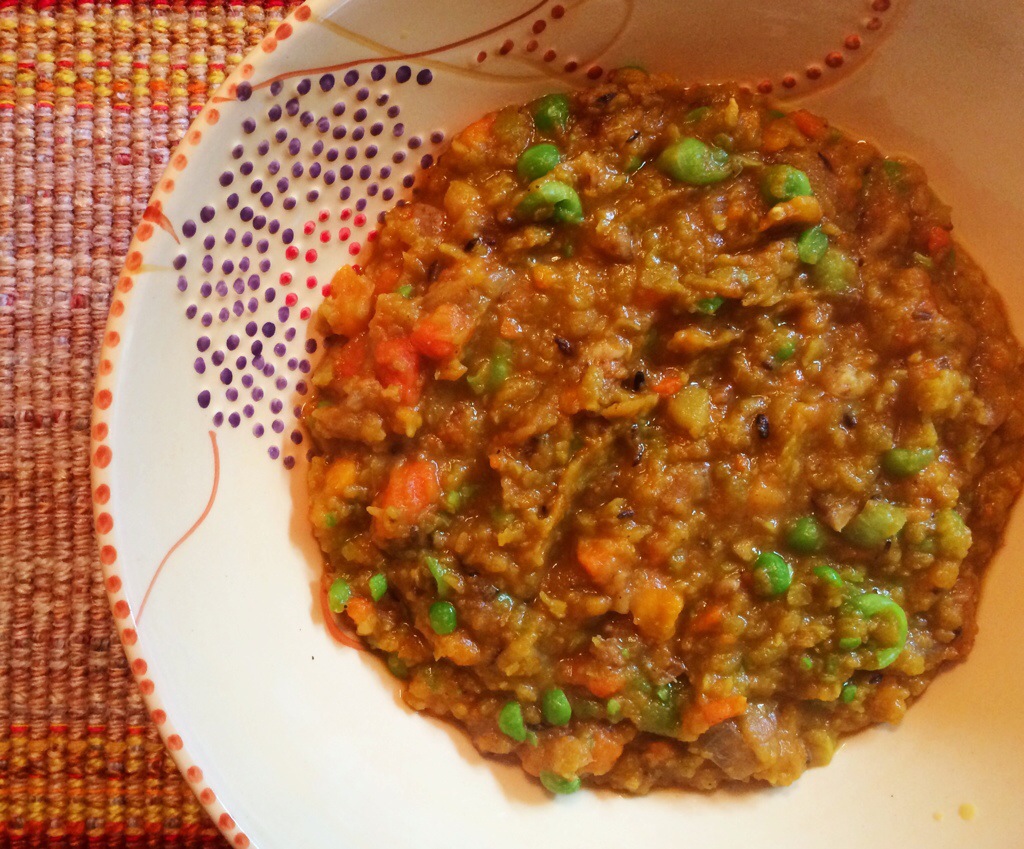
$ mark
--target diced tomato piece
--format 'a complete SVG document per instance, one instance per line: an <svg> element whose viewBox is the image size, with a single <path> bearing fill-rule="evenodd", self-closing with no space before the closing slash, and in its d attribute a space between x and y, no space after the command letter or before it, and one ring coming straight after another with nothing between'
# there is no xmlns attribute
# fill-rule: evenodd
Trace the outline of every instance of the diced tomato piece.
<svg viewBox="0 0 1024 849"><path fill-rule="evenodd" d="M822 118L802 109L790 113L789 117L801 132L810 139L818 139L824 136L828 126L827 122Z"/></svg>
<svg viewBox="0 0 1024 849"><path fill-rule="evenodd" d="M928 234L928 253L933 258L940 258L946 254L952 243L950 232L944 228L937 226L933 226Z"/></svg>
<svg viewBox="0 0 1024 849"><path fill-rule="evenodd" d="M441 491L436 464L430 461L419 460L407 462L393 469L385 486L374 505L382 512L374 516L372 525L373 535L379 539L393 539L403 536L408 526L414 525L439 499Z"/></svg>
<svg viewBox="0 0 1024 849"><path fill-rule="evenodd" d="M468 337L471 327L469 318L456 304L442 304L417 323L411 336L412 343L419 352L425 356L436 359L448 359L456 354Z"/></svg>
<svg viewBox="0 0 1024 849"><path fill-rule="evenodd" d="M367 358L368 347L366 334L365 333L348 340L339 350L334 361L334 375L338 378L350 378L362 372Z"/></svg>
<svg viewBox="0 0 1024 849"><path fill-rule="evenodd" d="M398 386L401 390L401 399L404 404L415 404L419 398L422 382L421 359L419 354L409 337L393 337L377 344L374 353L376 376L385 387Z"/></svg>

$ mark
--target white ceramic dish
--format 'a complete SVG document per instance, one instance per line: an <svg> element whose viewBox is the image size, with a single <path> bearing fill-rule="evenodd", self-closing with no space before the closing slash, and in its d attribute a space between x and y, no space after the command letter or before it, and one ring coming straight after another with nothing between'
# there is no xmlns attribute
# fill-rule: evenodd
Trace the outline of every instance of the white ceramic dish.
<svg viewBox="0 0 1024 849"><path fill-rule="evenodd" d="M337 265L357 259L381 212L407 191L418 167L442 150L448 133L496 106L601 77L607 68L636 61L692 79L739 79L822 112L837 124L923 162L941 196L953 205L957 230L1007 299L1016 329L1024 329L1019 269L1024 268L1024 170L1019 167L1019 140L1024 134L1024 12L1014 0L989 1L982 16L953 3L918 0L776 0L772 3L616 0L460 2L381 0L312 0L265 40L201 113L153 196L115 293L96 392L93 457L97 533L114 615L152 714L183 772L230 841L238 847L515 847L545 843L565 849L652 845L847 847L877 846L1014 848L1024 844L1018 809L1024 783L1024 677L1019 674L1024 625L1015 601L1024 596L1020 510L986 584L977 645L968 663L942 676L897 731L875 729L848 742L826 769L812 770L790 789L704 796L666 792L635 800L588 792L554 801L515 769L481 759L458 732L403 709L393 683L374 659L337 645L326 633L314 602L320 562L304 516L304 451L294 414L312 354L305 321ZM957 815L964 803L978 806L973 821Z"/></svg>

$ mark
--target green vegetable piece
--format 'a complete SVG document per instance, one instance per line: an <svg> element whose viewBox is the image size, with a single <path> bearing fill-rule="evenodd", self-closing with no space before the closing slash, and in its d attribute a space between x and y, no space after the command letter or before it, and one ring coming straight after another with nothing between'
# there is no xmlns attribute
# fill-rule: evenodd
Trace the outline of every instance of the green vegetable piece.
<svg viewBox="0 0 1024 849"><path fill-rule="evenodd" d="M685 120L690 123L695 123L711 112L711 107L707 106L700 106L702 107L697 107L689 111L685 116Z"/></svg>
<svg viewBox="0 0 1024 849"><path fill-rule="evenodd" d="M698 139L691 137L687 137L667 147L658 157L655 163L656 167L675 181L700 186L717 183L733 175L728 153L723 149L710 147Z"/></svg>
<svg viewBox="0 0 1024 849"><path fill-rule="evenodd" d="M825 255L829 244L827 235L823 231L820 224L803 232L799 237L797 241L798 254L801 261L807 264L814 265Z"/></svg>
<svg viewBox="0 0 1024 849"><path fill-rule="evenodd" d="M825 583L835 588L842 588L843 584L843 580L835 569L826 565L819 565L812 570L814 575Z"/></svg>
<svg viewBox="0 0 1024 849"><path fill-rule="evenodd" d="M517 207L517 215L525 221L536 222L551 220L556 223L579 224L583 221L583 209L579 196L573 188L560 181L548 181L535 187L528 192Z"/></svg>
<svg viewBox="0 0 1024 849"><path fill-rule="evenodd" d="M457 628L457 615L455 607L451 602L445 601L439 601L432 604L429 610L429 619L432 630L439 635L446 635L451 633Z"/></svg>
<svg viewBox="0 0 1024 849"><path fill-rule="evenodd" d="M905 168L903 164L897 161L887 159L882 162L884 172L888 179L895 183L900 182L904 176Z"/></svg>
<svg viewBox="0 0 1024 849"><path fill-rule="evenodd" d="M377 573L370 578L368 582L371 597L375 602L380 600L387 592L388 588L387 577L382 573Z"/></svg>
<svg viewBox="0 0 1024 849"><path fill-rule="evenodd" d="M568 724L572 716L572 708L565 692L561 689L556 688L548 690L543 694L541 706L543 715L546 721L553 725L562 726Z"/></svg>
<svg viewBox="0 0 1024 849"><path fill-rule="evenodd" d="M512 359L513 349L507 341L501 340L495 347L489 360L473 374L467 376L467 383L475 393L480 394L493 392L500 388L510 375L512 371Z"/></svg>
<svg viewBox="0 0 1024 849"><path fill-rule="evenodd" d="M781 110L772 108L774 109L769 109L767 113L768 117L774 120L780 119L786 117L786 113Z"/></svg>
<svg viewBox="0 0 1024 849"><path fill-rule="evenodd" d="M528 733L520 704L515 701L509 701L502 708L498 717L498 728L508 737L519 742L523 742L527 739Z"/></svg>
<svg viewBox="0 0 1024 849"><path fill-rule="evenodd" d="M799 553L807 554L819 552L824 546L826 541L825 530L821 523L814 516L805 516L796 520L788 531L786 539L790 548Z"/></svg>
<svg viewBox="0 0 1024 849"><path fill-rule="evenodd" d="M754 586L759 594L766 597L772 597L781 595L789 589L792 578L792 571L790 566L782 556L776 552L766 551L760 553L754 563L753 570Z"/></svg>
<svg viewBox="0 0 1024 849"><path fill-rule="evenodd" d="M916 251L912 253L912 260L914 264L927 270L930 271L934 270L935 264L931 257Z"/></svg>
<svg viewBox="0 0 1024 849"><path fill-rule="evenodd" d="M625 167L626 172L631 174L643 167L644 161L641 157L635 155L630 158Z"/></svg>
<svg viewBox="0 0 1024 849"><path fill-rule="evenodd" d="M451 591L451 587L446 578L449 568L433 555L424 555L424 562L435 581L438 595L443 599L447 598Z"/></svg>
<svg viewBox="0 0 1024 849"><path fill-rule="evenodd" d="M845 638L840 638L838 642L839 648L845 651L854 651L862 645L862 640L857 637L843 637Z"/></svg>
<svg viewBox="0 0 1024 849"><path fill-rule="evenodd" d="M801 668L805 671L810 671L813 667L813 661L811 657L805 655L800 658L800 664Z"/></svg>
<svg viewBox="0 0 1024 849"><path fill-rule="evenodd" d="M856 697L858 689L857 685L849 682L843 685L840 695L840 699L843 703L848 704L852 702Z"/></svg>
<svg viewBox="0 0 1024 849"><path fill-rule="evenodd" d="M395 292L401 296L406 299L410 298L413 292L413 286L410 284L404 284L398 287Z"/></svg>
<svg viewBox="0 0 1024 849"><path fill-rule="evenodd" d="M520 176L531 182L544 176L559 164L561 160L560 152L555 145L548 143L542 143L527 148L520 156L517 163L517 170Z"/></svg>
<svg viewBox="0 0 1024 849"><path fill-rule="evenodd" d="M606 702L606 710L609 717L612 718L619 716L621 712L621 704L618 699L612 698Z"/></svg>
<svg viewBox="0 0 1024 849"><path fill-rule="evenodd" d="M563 130L567 127L570 116L570 103L568 97L561 93L552 93L541 98L534 104L533 115L535 124L538 130L543 133L551 133L556 129Z"/></svg>
<svg viewBox="0 0 1024 849"><path fill-rule="evenodd" d="M787 201L800 196L808 196L813 194L809 179L806 173L792 166L784 164L767 166L762 174L761 189L766 199L771 202L778 202Z"/></svg>
<svg viewBox="0 0 1024 849"><path fill-rule="evenodd" d="M708 315L714 315L725 302L725 298L718 296L711 297L699 300L696 305L697 310L702 313Z"/></svg>
<svg viewBox="0 0 1024 849"><path fill-rule="evenodd" d="M539 778L542 785L551 793L557 795L567 795L577 792L581 786L581 782L579 777L565 778L551 771L541 771Z"/></svg>
<svg viewBox="0 0 1024 849"><path fill-rule="evenodd" d="M867 503L858 515L851 520L843 530L843 536L854 545L864 548L877 548L882 546L902 529L908 520L905 510L884 500L872 500Z"/></svg>
<svg viewBox="0 0 1024 849"><path fill-rule="evenodd" d="M776 349L773 355L774 360L781 363L789 360L795 355L797 347L795 340L789 337Z"/></svg>
<svg viewBox="0 0 1024 849"><path fill-rule="evenodd" d="M326 512L323 517L323 525L327 528L334 528L338 523L338 515L334 512Z"/></svg>
<svg viewBox="0 0 1024 849"><path fill-rule="evenodd" d="M858 274L857 265L849 256L842 251L834 247L829 247L816 264L812 267L811 280L819 288L830 293L842 293L849 289L856 281Z"/></svg>
<svg viewBox="0 0 1024 849"><path fill-rule="evenodd" d="M935 451L931 449L912 449L894 448L884 453L882 457L882 468L888 474L895 477L909 477L917 474L924 470L935 458Z"/></svg>
<svg viewBox="0 0 1024 849"><path fill-rule="evenodd" d="M396 654L389 654L387 657L387 665L390 672L396 677L403 679L407 677L409 672L407 664Z"/></svg>
<svg viewBox="0 0 1024 849"><path fill-rule="evenodd" d="M352 595L350 585L344 580L339 578L333 581L328 592L328 607L332 613L339 613L343 612Z"/></svg>
<svg viewBox="0 0 1024 849"><path fill-rule="evenodd" d="M883 642L879 643L873 636L866 644L874 656L869 665L864 663L862 668L876 670L885 668L892 664L904 650L908 636L908 623L905 611L888 596L875 592L870 592L853 598L848 604L849 608L865 619L881 625L885 630Z"/></svg>

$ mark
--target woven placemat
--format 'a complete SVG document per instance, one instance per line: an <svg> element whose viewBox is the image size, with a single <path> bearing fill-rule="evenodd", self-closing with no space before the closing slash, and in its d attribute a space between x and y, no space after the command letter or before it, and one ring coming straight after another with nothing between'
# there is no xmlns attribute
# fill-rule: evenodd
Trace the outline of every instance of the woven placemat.
<svg viewBox="0 0 1024 849"><path fill-rule="evenodd" d="M85 0L0 0L0 846L226 846L177 772L145 712L112 625L94 545L89 482L89 419L95 363L113 284L152 187L193 116L233 66L288 12L291 2L89 2Z"/></svg>

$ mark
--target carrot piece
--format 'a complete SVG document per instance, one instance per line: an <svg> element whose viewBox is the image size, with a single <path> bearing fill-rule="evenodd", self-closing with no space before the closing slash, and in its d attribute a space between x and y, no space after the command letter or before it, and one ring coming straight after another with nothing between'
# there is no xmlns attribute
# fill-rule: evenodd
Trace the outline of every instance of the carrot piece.
<svg viewBox="0 0 1024 849"><path fill-rule="evenodd" d="M471 326L468 316L457 306L449 303L441 305L426 316L418 321L411 335L412 344L422 355L436 359L449 359L453 357L468 337Z"/></svg>
<svg viewBox="0 0 1024 849"><path fill-rule="evenodd" d="M360 626L370 616L374 614L374 606L369 599L359 596L353 596L348 602L345 607L345 611L356 626Z"/></svg>
<svg viewBox="0 0 1024 849"><path fill-rule="evenodd" d="M467 146L472 147L483 147L489 139L496 119L496 113L492 112L484 116L468 126L458 135L458 139Z"/></svg>
<svg viewBox="0 0 1024 849"><path fill-rule="evenodd" d="M415 404L420 394L422 378L420 355L408 337L395 337L379 342L375 349L374 356L377 377L385 387L396 385L401 389L400 397L403 404Z"/></svg>
<svg viewBox="0 0 1024 849"><path fill-rule="evenodd" d="M691 633L698 634L702 634L709 633L718 629L724 619L725 613L725 606L721 604L711 604L691 621L689 629Z"/></svg>
<svg viewBox="0 0 1024 849"><path fill-rule="evenodd" d="M828 126L827 122L822 118L802 109L790 113L789 117L801 132L810 139L818 139L824 136Z"/></svg>
<svg viewBox="0 0 1024 849"><path fill-rule="evenodd" d="M376 503L380 511L373 519L372 532L377 539L394 539L403 536L406 529L417 522L439 499L440 487L436 465L430 461L417 460L404 463L391 471L389 478Z"/></svg>
<svg viewBox="0 0 1024 849"><path fill-rule="evenodd" d="M651 385L651 389L657 394L663 396L670 396L675 394L682 386L682 380L676 375L669 374L663 377L659 380Z"/></svg>
<svg viewBox="0 0 1024 849"><path fill-rule="evenodd" d="M747 699L740 694L726 697L711 699L700 699L699 704L700 711L709 727L713 726L729 719L743 714L746 709Z"/></svg>
<svg viewBox="0 0 1024 849"><path fill-rule="evenodd" d="M564 662L561 666L562 675L567 683L573 684L585 687L595 696L599 698L607 698L620 691L624 683L621 671L611 669L595 668L597 661L585 655L579 655Z"/></svg>
<svg viewBox="0 0 1024 849"><path fill-rule="evenodd" d="M599 538L581 538L577 543L576 553L579 564L596 585L605 586L613 579L622 566L629 553L629 546L624 541L599 537Z"/></svg>
<svg viewBox="0 0 1024 849"><path fill-rule="evenodd" d="M623 682L619 674L615 672L609 672L602 674L591 674L587 677L585 685L593 695L599 698L607 698L618 692L623 687Z"/></svg>

